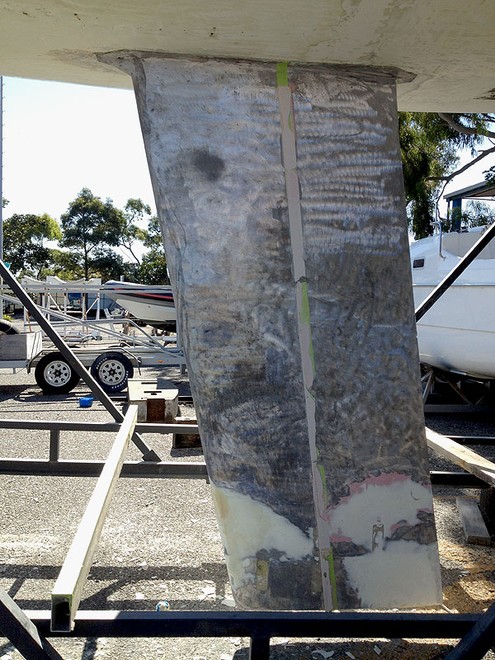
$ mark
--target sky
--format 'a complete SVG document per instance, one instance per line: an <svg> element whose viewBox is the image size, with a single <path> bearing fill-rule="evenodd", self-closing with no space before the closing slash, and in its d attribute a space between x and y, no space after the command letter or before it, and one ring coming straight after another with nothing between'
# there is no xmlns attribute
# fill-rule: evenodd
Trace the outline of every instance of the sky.
<svg viewBox="0 0 495 660"><path fill-rule="evenodd" d="M3 197L9 201L3 212L4 220L14 214L47 213L58 220L82 188L88 188L97 196L105 200L111 198L115 206L122 209L129 198L139 198L156 210L133 91L4 77L3 112Z"/></svg>
<svg viewBox="0 0 495 660"><path fill-rule="evenodd" d="M122 209L129 198L140 198L156 212L154 200L133 91L4 77L3 128L3 196L10 202L3 212L4 220L14 214L38 214L47 213L58 220L83 187L89 188L97 197L112 199L115 206ZM483 171L495 162L495 158L491 157L491 162L483 162L474 170L458 178L446 188L446 192L460 189L483 180ZM463 162L470 156L465 154Z"/></svg>

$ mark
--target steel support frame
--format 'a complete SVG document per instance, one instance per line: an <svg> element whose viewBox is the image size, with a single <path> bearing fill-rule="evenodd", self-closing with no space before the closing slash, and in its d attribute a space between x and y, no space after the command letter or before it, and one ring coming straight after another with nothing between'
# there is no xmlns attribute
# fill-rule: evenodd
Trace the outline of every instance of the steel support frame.
<svg viewBox="0 0 495 660"><path fill-rule="evenodd" d="M270 651L270 638L280 636L334 638L462 638L459 644L447 657L451 660L461 659L458 649L468 649L470 659L482 658L493 638L495 611L493 605L486 615L474 614L405 614L304 612L200 612L78 611L74 619L76 630L72 635L92 637L219 637L235 635L250 638L250 659L268 660ZM4 420L0 425L9 428L45 429L50 431L50 456L56 456L53 460L39 461L28 459L0 459L0 474L24 474L86 476L98 476L106 464L101 461L60 461L53 447L53 434L66 430L88 430L88 425L76 422L24 420ZM19 612L17 618L25 623L23 630L17 621L0 617L0 629L24 654L26 658L57 658L45 638L71 634L66 631L50 629L51 613L39 610L23 611L12 602ZM123 462L120 477L207 478L206 466L203 462L175 463ZM431 472L432 484L474 488L486 487L487 483L467 472ZM90 423L91 430L114 431L121 427L118 423ZM168 425L142 424L135 426L143 432L169 431ZM29 621L35 624L38 631L33 640ZM181 425L176 425L178 434L190 430ZM41 640L39 645L31 647L37 639ZM0 605L0 615L4 608Z"/></svg>
<svg viewBox="0 0 495 660"><path fill-rule="evenodd" d="M74 618L78 609L86 579L89 573L96 548L100 538L101 532L120 474L129 443L134 431L138 410L137 406L133 405L128 409L87 506L64 562L52 592L52 629L64 632L72 630Z"/></svg>
<svg viewBox="0 0 495 660"><path fill-rule="evenodd" d="M90 390L117 422L122 422L124 416L107 394L84 366L64 340L46 318L41 311L0 259L0 276L12 290L22 304L30 313L44 332L62 354L72 368L88 386ZM134 433L132 440L142 453L144 460L155 461L160 461L159 455L145 443L138 433Z"/></svg>
<svg viewBox="0 0 495 660"><path fill-rule="evenodd" d="M0 629L25 658L46 658L52 660L63 660L62 656L53 648L33 623L30 618L3 589L0 589Z"/></svg>
<svg viewBox="0 0 495 660"><path fill-rule="evenodd" d="M415 638L460 639L459 643L446 658L450 660L459 660L465 656L473 660L482 658L492 643L495 629L495 604L484 614L428 614L357 612L330 613L326 612L214 612L204 611L178 612L120 611L78 611L74 617L75 631L51 630L51 612L42 610L22 610L5 594L10 610L17 609L16 619L6 618L0 601L0 630L29 659L60 658L46 640L47 637L71 636L84 637L211 637L238 636L250 638L250 660L269 660L271 638L288 636L306 638ZM182 469L175 474L141 474L138 469L160 468L160 464L142 462L134 464L129 474L125 474L125 462L121 476L198 476L200 471L206 472L204 463L174 464ZM460 476L450 485L478 488L485 484L468 473L432 473L432 483L448 483L453 475ZM64 462L44 463L51 468ZM38 632L34 634L29 622L35 625ZM190 468L192 472L199 470L197 474L187 474Z"/></svg>
<svg viewBox="0 0 495 660"><path fill-rule="evenodd" d="M49 449L48 460L25 458L0 458L0 475L47 476L65 476L98 477L104 468L105 461L93 460L60 460L60 431L110 432L118 433L122 426L117 422L78 422L59 420L32 420L2 419L0 423L0 429L42 430L49 431ZM121 477L142 478L196 478L208 480L207 470L204 462L144 461L127 461L123 463ZM182 434L199 434L198 424L136 423L135 428L139 433Z"/></svg>
<svg viewBox="0 0 495 660"><path fill-rule="evenodd" d="M348 612L339 613L298 611L223 612L203 611L177 612L120 611L78 611L75 620L75 630L69 635L76 637L136 638L151 637L195 637L199 638L237 636L251 638L251 658L258 660L269 660L270 639L276 637L288 637L330 639L394 639L398 638L427 639L466 639L479 629L488 630L484 635L483 649L488 641L492 623L481 614L428 614L406 613ZM37 627L40 634L50 637L68 636L50 630L50 617L48 611L26 609L25 613ZM483 657L484 651L478 655L478 649L473 650L468 656L448 655L449 660L465 657L475 660Z"/></svg>
<svg viewBox="0 0 495 660"><path fill-rule="evenodd" d="M47 641L46 637L70 636L89 637L219 637L235 635L250 638L250 659L268 660L270 651L270 639L278 636L333 638L439 638L460 639L459 643L447 656L447 660L456 660L469 656L472 660L481 659L493 642L495 630L495 604L484 614L421 614L358 612L339 613L317 612L199 612L77 611L74 619L76 628L73 633L50 630L51 612L39 610L21 610L9 596L0 590L0 630L28 658L60 658ZM49 461L29 459L0 459L0 474L29 474L59 476L98 476L104 468L104 461L59 461L59 438L61 430L119 431L121 425L117 422L109 423L87 423L43 420L0 420L0 427L46 430L50 432ZM207 478L206 465L198 462L185 463L140 461L123 463L120 477ZM432 484L472 488L487 488L487 483L467 472L447 472L431 471ZM196 425L137 424L135 428L141 432L167 433L187 433L198 430ZM476 438L466 438L467 443L474 442ZM491 438L482 438L487 443Z"/></svg>
<svg viewBox="0 0 495 660"><path fill-rule="evenodd" d="M56 420L32 420L4 419L0 422L0 428L30 430L46 430L50 432L49 460L29 459L0 459L0 475L49 476L69 476L96 477L100 475L104 465L104 461L90 460L60 460L60 431L118 432L121 426L116 422L79 422ZM122 466L121 477L138 478L208 478L205 462L141 461L127 461ZM430 471L431 484L477 489L489 487L486 482L467 471ZM190 434L199 432L197 424L167 424L137 423L135 429L140 433L161 433ZM495 444L495 437L453 436L452 439L463 444Z"/></svg>
<svg viewBox="0 0 495 660"><path fill-rule="evenodd" d="M457 660L468 657L472 660L481 659L492 644L495 619L495 605L484 614L438 614L351 612L336 613L299 611L281 612L222 612L200 611L180 612L118 611L79 611L75 619L76 629L71 633L50 630L50 612L45 610L21 610L14 604L31 630L23 634L9 627L3 631L27 659L60 658L47 641L48 637L164 638L171 637L194 637L199 638L237 636L250 638L250 659L269 660L270 640L274 637L291 637L329 639L389 639L402 638L425 639L461 639L458 645L445 657L449 660ZM26 634L42 641L42 645L25 639ZM2 615L0 629L6 623Z"/></svg>

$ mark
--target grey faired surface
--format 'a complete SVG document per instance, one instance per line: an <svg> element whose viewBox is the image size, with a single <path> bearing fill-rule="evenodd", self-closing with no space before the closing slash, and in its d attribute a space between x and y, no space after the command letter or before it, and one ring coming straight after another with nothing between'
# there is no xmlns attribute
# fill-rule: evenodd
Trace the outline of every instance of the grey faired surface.
<svg viewBox="0 0 495 660"><path fill-rule="evenodd" d="M291 255L284 177L279 148L279 111L272 81L262 66L213 64L197 98L193 95L191 81L196 66L168 61L162 84L157 84L161 74L145 61L146 86L139 89L138 98L145 96L144 124L151 122L148 144L161 211L170 267L179 293L178 311L189 361L189 373L212 482L263 502L309 537L315 525L309 454L307 450L305 409L297 334L296 303L292 288ZM282 607L320 607L319 568L312 551L297 569L305 576L297 582L277 574L271 587L279 596L256 590L241 595L245 607L271 607L275 601ZM292 576L296 566L288 560L282 568ZM245 149L247 139L257 144L256 149Z"/></svg>
<svg viewBox="0 0 495 660"><path fill-rule="evenodd" d="M417 590L402 589L388 602L388 591L378 606L404 606L438 602L439 586L432 517L417 519L418 508L432 510L429 489L418 498L412 496L401 511L387 505L386 489L406 481L416 488L428 480L417 372L417 359L397 137L394 80L341 68L288 67L293 98L304 246L296 245L289 229L290 217L280 143L280 113L275 66L261 63L177 60L161 57L118 54L115 63L132 72L188 361L189 373L211 480L218 489L217 510L237 602L244 607L305 608L321 607L321 585L314 532L318 521L322 557L332 552L338 560L343 547L339 541L328 547L337 530L330 527L334 508L345 503L350 493L384 485L378 508L355 534L367 539L347 538L344 555L354 546L370 560L372 527L385 519L387 539L394 540L392 526L405 522L409 531L419 524L428 525L425 580ZM260 546L254 551L252 540L240 547L239 539L258 516L247 516L253 505L275 524L285 520L301 543L295 552L257 528ZM309 392L305 390L300 366L309 356L300 352L301 312L296 303L296 286L307 293L316 374ZM322 566L325 581L332 581L339 607L373 606L360 595L359 577L351 581L345 561L337 563L337 581ZM307 282L293 278L294 251L304 252ZM246 516L244 527L229 528L234 509ZM395 567L392 574L408 574L408 551ZM308 395L316 401L315 419L311 420L306 409ZM311 475L310 442L319 461ZM409 570L411 586L416 582L415 570ZM312 486L317 494L316 516Z"/></svg>

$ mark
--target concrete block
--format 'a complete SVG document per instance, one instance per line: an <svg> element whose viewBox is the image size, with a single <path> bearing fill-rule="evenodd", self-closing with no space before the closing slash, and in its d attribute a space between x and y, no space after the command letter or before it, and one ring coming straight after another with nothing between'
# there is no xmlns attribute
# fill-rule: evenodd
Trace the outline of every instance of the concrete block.
<svg viewBox="0 0 495 660"><path fill-rule="evenodd" d="M137 379L129 379L128 384L128 398L129 404L137 405L138 409L138 422L173 422L178 412L178 390L173 383L164 379L147 380Z"/></svg>

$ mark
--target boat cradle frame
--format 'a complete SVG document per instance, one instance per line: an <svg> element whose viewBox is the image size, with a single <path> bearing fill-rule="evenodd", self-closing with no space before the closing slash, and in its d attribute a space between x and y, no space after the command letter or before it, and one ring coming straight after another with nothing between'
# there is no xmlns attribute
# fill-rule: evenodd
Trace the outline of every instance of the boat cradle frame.
<svg viewBox="0 0 495 660"><path fill-rule="evenodd" d="M495 602L483 614L475 613L461 614L443 613L439 614L405 613L293 611L287 612L228 612L198 611L181 612L119 611L79 611L73 613L74 630L53 629L51 612L43 610L22 610L4 590L0 589L0 630L28 660L49 658L60 660L61 656L47 639L53 637L222 637L235 635L250 638L249 657L253 660L268 660L270 653L270 638L287 636L304 638L347 639L380 638L461 639L445 658L451 660L482 658L495 640ZM143 460L132 466L121 461L106 478L108 492L118 476L206 478L206 466L201 462L168 469L159 457L142 439L139 432L156 431L152 425L136 425L136 421L126 432L142 452ZM106 466L93 461L68 463L58 459L57 449L60 430L68 427L62 422L45 422L50 432L50 455L48 461L12 460L0 463L2 474L89 475L99 471L102 479ZM114 423L119 429L128 422L63 340L0 261L0 273L57 347L73 363L75 368L94 394L115 419ZM479 488L487 485L475 475L465 472L431 473L432 483ZM37 421L0 420L0 427L37 428ZM86 542L93 545L94 537L92 533ZM161 432L171 432L161 424ZM104 423L99 430L110 430ZM177 432L188 432L183 426Z"/></svg>

